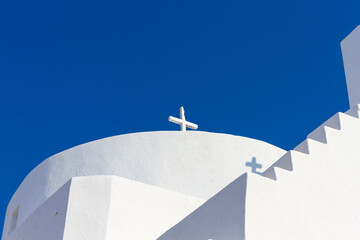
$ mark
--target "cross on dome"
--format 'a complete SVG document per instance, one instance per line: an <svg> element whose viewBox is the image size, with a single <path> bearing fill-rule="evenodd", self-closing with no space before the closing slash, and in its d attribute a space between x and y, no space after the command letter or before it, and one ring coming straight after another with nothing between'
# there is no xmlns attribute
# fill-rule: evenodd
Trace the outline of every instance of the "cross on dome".
<svg viewBox="0 0 360 240"><path fill-rule="evenodd" d="M181 127L181 131L186 131L186 128L190 128L196 130L198 127L198 125L190 122L186 121L185 116L185 112L183 107L181 107L180 110L180 119L170 116L168 119L169 121L180 125Z"/></svg>

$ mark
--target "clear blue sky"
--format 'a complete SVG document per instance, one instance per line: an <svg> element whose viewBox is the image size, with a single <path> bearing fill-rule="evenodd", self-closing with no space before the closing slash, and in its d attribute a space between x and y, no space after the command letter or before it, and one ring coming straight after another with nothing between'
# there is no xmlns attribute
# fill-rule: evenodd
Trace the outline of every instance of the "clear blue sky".
<svg viewBox="0 0 360 240"><path fill-rule="evenodd" d="M360 1L303 0L299 1L279 0L204 1L168 0L161 1L39 0L1 0L0 5L0 157L1 165L0 184L0 224L2 228L7 203L25 176L45 158L68 148L97 139L120 134L145 131L177 130L179 126L166 122L169 115L178 116L179 106L184 105L188 119L199 124L199 130L233 134L259 139L289 150L305 139L307 134L335 113L348 110L347 93L340 46L340 41L360 23Z"/></svg>

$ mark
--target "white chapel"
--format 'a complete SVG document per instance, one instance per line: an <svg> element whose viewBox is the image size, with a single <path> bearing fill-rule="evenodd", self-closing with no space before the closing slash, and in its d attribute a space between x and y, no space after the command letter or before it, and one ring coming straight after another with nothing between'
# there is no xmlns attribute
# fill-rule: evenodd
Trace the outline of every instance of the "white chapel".
<svg viewBox="0 0 360 240"><path fill-rule="evenodd" d="M239 136L198 131L187 131L187 128L197 129L198 125L185 118L184 108L180 108L180 118L169 116L169 121L180 125L181 131L144 132L111 137L84 144L59 153L45 160L28 174L16 191L8 205L2 236L2 240L288 240L360 240L360 69L360 26L341 42L350 106L346 113L337 113L312 132L293 150L287 151L265 142Z"/></svg>

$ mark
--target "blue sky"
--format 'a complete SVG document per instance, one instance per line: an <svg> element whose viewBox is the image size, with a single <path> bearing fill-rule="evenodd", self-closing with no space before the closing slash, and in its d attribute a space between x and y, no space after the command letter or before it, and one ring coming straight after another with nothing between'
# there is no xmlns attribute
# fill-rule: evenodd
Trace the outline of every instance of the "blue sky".
<svg viewBox="0 0 360 240"><path fill-rule="evenodd" d="M45 158L74 146L109 136L142 131L177 130L179 126L166 122L169 115L178 116L180 105L185 107L187 119L198 124L201 131L226 133L259 139L289 150L305 139L307 134L335 113L348 110L346 85L341 54L340 43L360 22L360 1L346 1L305 0L249 1L177 1L169 0L159 1L41 0L1 0L0 5L0 145L1 172L0 177L0 223L2 227L7 204L24 177Z"/></svg>

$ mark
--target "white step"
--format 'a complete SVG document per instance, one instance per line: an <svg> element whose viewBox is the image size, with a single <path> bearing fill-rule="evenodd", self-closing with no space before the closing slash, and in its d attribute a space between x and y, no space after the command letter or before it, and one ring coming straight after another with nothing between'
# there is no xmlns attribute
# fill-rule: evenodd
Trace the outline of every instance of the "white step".
<svg viewBox="0 0 360 240"><path fill-rule="evenodd" d="M301 160L303 160L303 157L306 156L305 154L301 153L295 152L292 150L290 150L271 166L262 173L261 175L269 179L276 180L280 178L276 175L279 171L279 169L282 169L286 171L293 171L294 167L293 168L293 163L294 159L300 158L296 154L303 155Z"/></svg>
<svg viewBox="0 0 360 240"><path fill-rule="evenodd" d="M313 149L321 147L324 147L325 144L321 142L308 138L294 148L294 151L297 151L306 154L310 154Z"/></svg>
<svg viewBox="0 0 360 240"><path fill-rule="evenodd" d="M285 180L287 176L290 176L288 175L292 174L292 172L284 169L283 168L275 167L274 166L274 170L276 178L276 179L282 181L280 180Z"/></svg>

